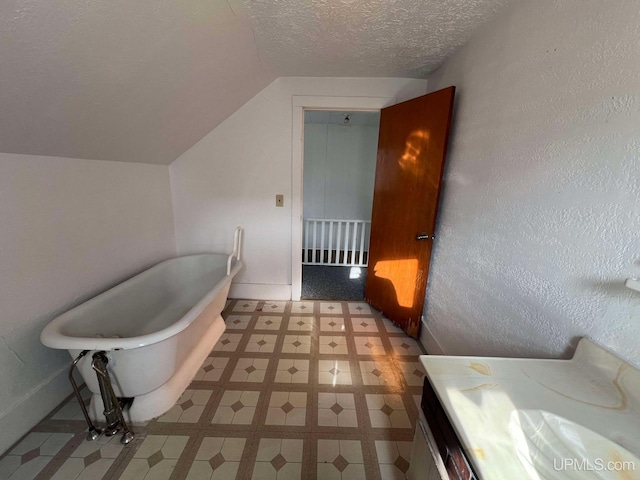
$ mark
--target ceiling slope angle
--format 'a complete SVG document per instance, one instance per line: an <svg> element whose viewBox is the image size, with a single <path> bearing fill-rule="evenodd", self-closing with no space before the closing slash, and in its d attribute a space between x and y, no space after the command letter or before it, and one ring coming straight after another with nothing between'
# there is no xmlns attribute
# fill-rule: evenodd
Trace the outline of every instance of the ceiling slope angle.
<svg viewBox="0 0 640 480"><path fill-rule="evenodd" d="M5 0L0 6L0 152L77 158L165 164L173 161L276 78L260 59L249 17L240 0L142 0L130 1L72 0L61 2L38 0Z"/></svg>
<svg viewBox="0 0 640 480"><path fill-rule="evenodd" d="M439 66L460 46L465 43L476 29L494 16L512 0L243 0L251 16L261 53L266 57L277 76L399 77L410 78L424 78Z"/></svg>

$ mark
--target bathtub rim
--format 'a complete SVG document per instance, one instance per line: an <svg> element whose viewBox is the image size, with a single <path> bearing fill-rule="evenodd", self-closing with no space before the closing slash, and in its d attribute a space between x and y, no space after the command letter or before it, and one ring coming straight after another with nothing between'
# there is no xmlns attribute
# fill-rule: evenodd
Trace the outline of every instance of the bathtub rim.
<svg viewBox="0 0 640 480"><path fill-rule="evenodd" d="M180 318L170 326L151 333L134 337L116 338L76 337L63 334L61 330L85 310L90 308L108 296L116 294L121 291L151 275L165 264L183 258L202 256L218 256L225 261L225 268L228 255L212 252L178 256L162 261L124 281L91 298L51 320L42 331L40 335L41 343L49 348L71 350L109 351L114 350L128 350L158 343L179 333L189 326L198 316L216 297L222 288L232 281L243 265L242 261L234 260L230 274L222 276L220 281Z"/></svg>

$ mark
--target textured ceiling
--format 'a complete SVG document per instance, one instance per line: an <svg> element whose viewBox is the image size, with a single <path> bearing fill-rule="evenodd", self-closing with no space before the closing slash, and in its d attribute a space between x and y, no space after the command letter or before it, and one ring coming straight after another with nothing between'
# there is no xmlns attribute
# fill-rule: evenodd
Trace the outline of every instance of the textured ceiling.
<svg viewBox="0 0 640 480"><path fill-rule="evenodd" d="M507 0L248 0L66 0L59 2L44 0L5 0L0 3L0 152L163 164L172 162L278 76L375 76L423 78L469 37L472 31L494 14Z"/></svg>
<svg viewBox="0 0 640 480"><path fill-rule="evenodd" d="M509 0L248 0L243 0L252 18L259 49L265 56L278 76L359 76L424 78L467 40L476 27L493 17Z"/></svg>

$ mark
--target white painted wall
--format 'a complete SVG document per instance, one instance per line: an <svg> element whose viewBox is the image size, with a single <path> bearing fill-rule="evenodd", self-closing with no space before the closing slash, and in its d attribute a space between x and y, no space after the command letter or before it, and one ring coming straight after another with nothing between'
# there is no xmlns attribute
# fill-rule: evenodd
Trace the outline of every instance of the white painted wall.
<svg viewBox="0 0 640 480"><path fill-rule="evenodd" d="M304 218L318 218L370 220L373 196L378 134L378 126L353 125L346 127L341 125L309 123L305 124L304 137L304 185L303 214Z"/></svg>
<svg viewBox="0 0 640 480"><path fill-rule="evenodd" d="M640 60L639 36L640 10L636 0L607 1L595 0L534 1L518 2L480 32L428 79L430 92L452 84L458 87L442 202L426 302L426 319L430 332L447 354L509 355L553 357L569 353L577 337L587 335L640 366L640 295L623 288L624 278L640 274Z"/></svg>
<svg viewBox="0 0 640 480"><path fill-rule="evenodd" d="M40 344L39 337L42 328L52 318L89 297L161 260L175 255L175 242L169 184L168 167L128 163L0 154L0 303L2 310L0 317L0 432L0 453L5 450L72 391L65 376L71 360L67 352L49 349Z"/></svg>
<svg viewBox="0 0 640 480"><path fill-rule="evenodd" d="M299 95L356 97L395 97L396 101L402 101L425 93L427 83L423 80L380 78L301 78L290 77L277 79L174 162L170 166L177 247L180 255L214 248L222 251L231 250L233 229L239 224L245 228L243 259L247 264L232 287L231 295L254 298L289 299L291 294L291 245L292 139L292 97ZM281 208L275 206L275 194L285 194L285 205Z"/></svg>

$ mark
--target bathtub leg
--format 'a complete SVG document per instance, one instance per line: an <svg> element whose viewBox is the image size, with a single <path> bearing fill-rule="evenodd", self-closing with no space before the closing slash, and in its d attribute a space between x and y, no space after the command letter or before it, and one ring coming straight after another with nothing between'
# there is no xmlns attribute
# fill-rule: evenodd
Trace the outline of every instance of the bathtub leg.
<svg viewBox="0 0 640 480"><path fill-rule="evenodd" d="M70 382L71 383L76 397L79 403L84 416L88 426L87 440L92 441L96 440L101 434L102 430L97 429L93 424L89 416L85 405L73 376L73 372L78 363L90 350L84 350L79 354L73 362L68 375Z"/></svg>
<svg viewBox="0 0 640 480"><path fill-rule="evenodd" d="M105 435L110 436L114 435L122 428L124 429L121 443L126 445L132 441L134 437L134 433L128 427L124 418L120 404L113 390L106 367L108 360L104 352L96 352L93 356L92 367L97 374L101 395L105 409L104 414L107 422L107 426L104 430Z"/></svg>

